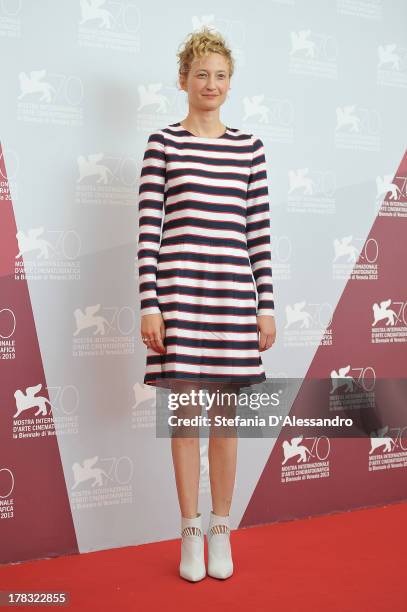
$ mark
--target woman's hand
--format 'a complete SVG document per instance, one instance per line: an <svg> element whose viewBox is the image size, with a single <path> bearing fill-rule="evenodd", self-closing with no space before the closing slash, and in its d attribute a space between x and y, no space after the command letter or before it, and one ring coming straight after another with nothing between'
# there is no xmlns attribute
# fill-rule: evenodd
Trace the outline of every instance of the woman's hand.
<svg viewBox="0 0 407 612"><path fill-rule="evenodd" d="M141 336L145 345L158 353L166 353L166 348L163 343L165 336L165 324L161 313L145 315L141 316Z"/></svg>
<svg viewBox="0 0 407 612"><path fill-rule="evenodd" d="M275 319L273 316L265 315L258 315L257 318L257 322L258 328L260 332L259 347L259 351L261 352L271 347L275 341L276 335Z"/></svg>

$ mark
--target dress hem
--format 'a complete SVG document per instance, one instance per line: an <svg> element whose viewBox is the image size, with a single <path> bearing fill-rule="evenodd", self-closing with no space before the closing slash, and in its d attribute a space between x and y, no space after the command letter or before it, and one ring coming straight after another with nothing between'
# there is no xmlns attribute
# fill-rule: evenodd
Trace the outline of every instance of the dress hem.
<svg viewBox="0 0 407 612"><path fill-rule="evenodd" d="M186 377L182 376L160 377L149 379L144 378L144 384L151 386L168 388L179 382L180 383L184 382L199 383L204 387L205 383L218 383L219 385L226 384L230 385L232 384L241 387L243 387L261 383L266 381L266 377L264 373L263 375L248 377L228 377L222 376L217 378L215 377L206 377L198 376L195 378Z"/></svg>

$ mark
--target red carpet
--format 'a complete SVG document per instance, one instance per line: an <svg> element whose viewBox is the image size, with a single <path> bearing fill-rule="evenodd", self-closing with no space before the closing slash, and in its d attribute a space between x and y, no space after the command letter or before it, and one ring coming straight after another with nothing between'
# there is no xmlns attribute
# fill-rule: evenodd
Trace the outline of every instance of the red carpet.
<svg viewBox="0 0 407 612"><path fill-rule="evenodd" d="M368 509L233 531L231 537L235 566L234 575L225 582L207 577L199 583L190 583L178 577L179 539L144 545L4 566L0 568L0 590L16 589L20 591L69 591L71 595L69 610L154 610L201 611L228 609L232 611L319 612L407 612L407 584L405 579L407 542L406 534L407 502L384 507ZM38 606L23 606L20 610L40 609Z"/></svg>

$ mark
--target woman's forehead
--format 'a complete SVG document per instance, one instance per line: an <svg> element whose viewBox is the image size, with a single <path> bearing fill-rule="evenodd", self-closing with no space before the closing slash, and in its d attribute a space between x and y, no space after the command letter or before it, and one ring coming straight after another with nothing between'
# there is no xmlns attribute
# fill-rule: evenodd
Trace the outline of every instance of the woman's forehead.
<svg viewBox="0 0 407 612"><path fill-rule="evenodd" d="M225 57L218 53L214 52L210 52L209 54L204 56L200 58L195 58L192 63L193 68L197 68L217 70L223 70L228 67L228 63Z"/></svg>

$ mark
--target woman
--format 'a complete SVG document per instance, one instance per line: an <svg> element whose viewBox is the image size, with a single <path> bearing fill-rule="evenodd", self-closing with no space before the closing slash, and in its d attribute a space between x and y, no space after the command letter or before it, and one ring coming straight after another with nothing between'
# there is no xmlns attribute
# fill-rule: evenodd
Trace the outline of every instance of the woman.
<svg viewBox="0 0 407 612"><path fill-rule="evenodd" d="M262 141L256 136L221 124L219 111L227 96L235 64L222 36L206 28L191 34L179 54L179 84L188 95L189 111L185 119L162 128L150 135L144 155L139 188L139 229L138 252L141 311L141 335L147 349L144 383L179 391L206 389L237 390L241 387L260 382L266 379L260 352L272 347L276 337L271 264L269 208L265 155ZM200 461L199 436L172 435L172 452L181 516L181 551L180 576L196 582L205 577L204 546L201 515L198 511ZM236 472L237 436L211 436L208 453L212 503L208 531L208 574L224 580L233 574L233 564L230 543L229 514ZM182 414L200 414L200 409L191 403Z"/></svg>

